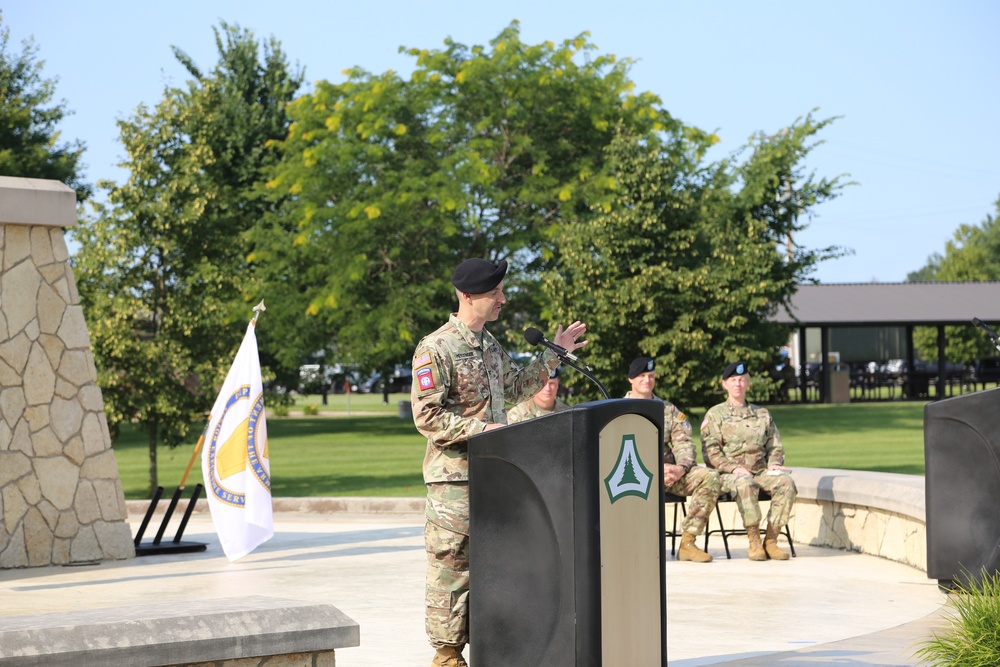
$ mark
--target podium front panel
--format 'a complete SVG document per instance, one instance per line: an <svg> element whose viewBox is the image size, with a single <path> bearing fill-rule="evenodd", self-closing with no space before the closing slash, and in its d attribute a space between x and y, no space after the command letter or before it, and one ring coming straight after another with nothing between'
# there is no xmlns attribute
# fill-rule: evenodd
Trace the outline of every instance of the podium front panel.
<svg viewBox="0 0 1000 667"><path fill-rule="evenodd" d="M994 389L928 403L924 410L925 471L925 494L928 577L940 580L943 585L988 573L993 574L1000 570L1000 513L997 500L1000 496L1000 389Z"/></svg>
<svg viewBox="0 0 1000 667"><path fill-rule="evenodd" d="M646 418L629 413L615 418L600 432L600 458L599 473L604 487L600 495L600 520L602 663L603 667L636 667L660 665L662 656L660 591L653 585L636 585L636 582L657 582L662 571L663 533L661 529L662 499L658 491L662 484L662 466L660 456L659 432Z"/></svg>
<svg viewBox="0 0 1000 667"><path fill-rule="evenodd" d="M663 403L633 399L616 399L585 404L572 409L480 434L470 439L470 662L479 665L569 667L666 666L665 587L662 564L663 532L662 475ZM638 505L642 470L648 471L649 487L645 492L652 515L630 516ZM634 660L637 644L652 646L641 655L659 651L655 658ZM626 494L611 502L607 484ZM635 437L635 444L622 444L626 435ZM629 453L620 463L618 459L624 447ZM615 470L628 474L611 477Z"/></svg>

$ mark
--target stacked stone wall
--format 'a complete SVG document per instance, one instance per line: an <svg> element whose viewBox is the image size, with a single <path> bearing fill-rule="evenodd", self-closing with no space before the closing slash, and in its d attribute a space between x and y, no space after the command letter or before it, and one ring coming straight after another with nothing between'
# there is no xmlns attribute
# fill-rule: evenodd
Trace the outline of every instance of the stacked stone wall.
<svg viewBox="0 0 1000 667"><path fill-rule="evenodd" d="M121 484L110 439L88 334L61 226L8 224L0 217L0 516L0 568L30 567L129 558L135 556ZM0 198L9 195L24 203L36 195L51 204L49 191L36 192L19 186L49 182L0 178ZM0 200L0 216L5 212Z"/></svg>

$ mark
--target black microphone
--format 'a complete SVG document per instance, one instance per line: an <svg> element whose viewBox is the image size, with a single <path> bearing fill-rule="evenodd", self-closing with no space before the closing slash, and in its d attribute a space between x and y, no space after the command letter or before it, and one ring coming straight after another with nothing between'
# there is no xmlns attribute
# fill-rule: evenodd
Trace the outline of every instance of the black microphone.
<svg viewBox="0 0 1000 667"><path fill-rule="evenodd" d="M550 349L560 357L579 363L584 363L580 359L564 348L545 339L541 331L532 327L528 327L524 332L524 338L532 345L536 345L540 344Z"/></svg>
<svg viewBox="0 0 1000 667"><path fill-rule="evenodd" d="M973 324L980 327L986 331L997 349L1000 350L1000 335L989 326L979 319L974 317L972 321Z"/></svg>

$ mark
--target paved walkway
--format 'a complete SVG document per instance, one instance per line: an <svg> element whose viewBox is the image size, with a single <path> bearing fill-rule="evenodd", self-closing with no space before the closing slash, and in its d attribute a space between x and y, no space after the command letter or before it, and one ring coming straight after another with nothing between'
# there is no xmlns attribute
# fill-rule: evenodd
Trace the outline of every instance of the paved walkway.
<svg viewBox="0 0 1000 667"><path fill-rule="evenodd" d="M261 595L332 604L361 625L361 646L337 651L337 667L427 667L432 654L424 637L422 616L424 563L420 514L309 513L285 511L275 515L276 537L234 564L223 556L208 514L195 513L183 539L208 543L205 553L145 557L96 565L0 571L0 617L170 601L182 608L188 600ZM728 666L916 665L912 649L940 624L939 613L946 596L920 571L904 565L861 554L797 545L798 557L786 562L751 562L746 559L745 543L734 537L734 559L726 560L720 539L711 550L717 560L707 565L667 561L668 612L667 617L668 657L671 667ZM131 517L133 527L142 517Z"/></svg>

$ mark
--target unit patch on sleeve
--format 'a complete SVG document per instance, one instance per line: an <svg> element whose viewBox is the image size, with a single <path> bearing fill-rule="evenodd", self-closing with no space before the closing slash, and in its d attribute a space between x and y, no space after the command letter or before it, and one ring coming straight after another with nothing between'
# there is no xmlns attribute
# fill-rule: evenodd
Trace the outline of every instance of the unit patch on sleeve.
<svg viewBox="0 0 1000 667"><path fill-rule="evenodd" d="M436 388L431 367L429 366L423 366L416 370L416 376L419 390L424 391Z"/></svg>

